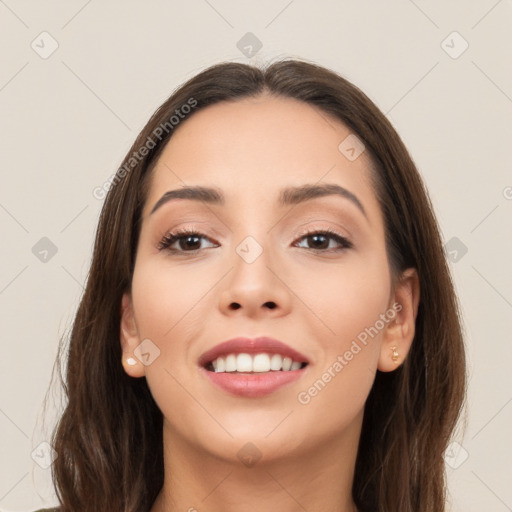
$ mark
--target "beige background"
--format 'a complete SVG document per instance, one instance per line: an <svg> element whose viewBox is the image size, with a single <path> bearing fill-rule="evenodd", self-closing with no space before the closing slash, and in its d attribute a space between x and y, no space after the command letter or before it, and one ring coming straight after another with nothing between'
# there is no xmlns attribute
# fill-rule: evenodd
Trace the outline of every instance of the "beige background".
<svg viewBox="0 0 512 512"><path fill-rule="evenodd" d="M364 90L388 116L409 148L426 181L441 224L465 318L470 374L467 432L447 455L451 510L469 512L512 510L510 424L512 419L511 334L512 301L511 236L512 190L511 160L512 122L512 2L504 0L460 1L325 1L285 0L260 2L215 0L133 2L88 0L44 1L0 0L0 138L2 151L0 201L1 244L0 263L1 360L0 385L0 510L27 511L55 503L49 470L41 467L51 454L44 442L55 414L50 406L48 425L42 425L42 403L50 380L58 339L71 324L89 266L94 232L102 202L91 193L111 176L150 115L181 82L217 61L262 62L278 57L301 57L335 69ZM263 44L258 53L245 55L236 45L250 31ZM49 239L58 251L45 253L48 244Z"/></svg>

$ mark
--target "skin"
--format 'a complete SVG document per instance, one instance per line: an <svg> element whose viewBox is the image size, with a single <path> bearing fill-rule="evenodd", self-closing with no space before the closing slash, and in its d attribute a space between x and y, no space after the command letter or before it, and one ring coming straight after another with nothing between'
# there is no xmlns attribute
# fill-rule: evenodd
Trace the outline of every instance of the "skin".
<svg viewBox="0 0 512 512"><path fill-rule="evenodd" d="M337 147L351 132L345 125L298 100L265 96L214 105L200 111L179 125L157 162L144 211L131 292L123 296L120 332L125 372L135 378L145 377L164 418L165 484L150 512L199 511L245 512L259 510L356 512L351 492L364 405L377 371L393 371L404 361L413 339L419 298L418 277L412 268L393 282L386 252L383 216L370 182L367 152L350 162ZM306 355L311 362L302 378L263 398L235 397L213 386L198 369L198 357L216 344L236 336L261 336L275 337ZM373 325L396 302L402 309L343 367L319 393L306 404L298 402L298 394L308 390L366 328ZM334 195L318 198L293 206L279 206L277 199L281 187L320 183L336 183L356 195L366 210L366 217L351 201ZM183 199L168 202L150 215L151 209L165 192L186 185L215 186L223 190L227 200L223 206ZM156 249L165 233L186 226L204 235L197 252L186 252L186 241L172 245L180 254ZM336 252L339 243L328 237L321 251L302 230L314 232L331 227L352 242L354 247ZM236 247L250 234L264 250L250 265L237 254ZM134 356L135 349L146 338L159 348L161 354L147 367ZM251 467L244 465L237 454L250 441L262 457ZM392 347L397 347L398 361L392 361Z"/></svg>

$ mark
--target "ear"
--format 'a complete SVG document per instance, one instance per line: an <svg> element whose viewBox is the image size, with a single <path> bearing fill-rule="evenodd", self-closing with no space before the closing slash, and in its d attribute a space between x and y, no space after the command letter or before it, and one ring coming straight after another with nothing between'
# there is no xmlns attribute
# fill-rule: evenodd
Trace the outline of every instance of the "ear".
<svg viewBox="0 0 512 512"><path fill-rule="evenodd" d="M140 377L145 376L145 367L139 359L134 354L134 350L141 342L134 316L133 306L130 293L123 293L121 309L120 337L122 350L122 364L125 371L130 377Z"/></svg>
<svg viewBox="0 0 512 512"><path fill-rule="evenodd" d="M419 278L415 269L411 268L404 271L394 288L390 301L389 308L396 312L396 316L387 324L383 334L383 339L378 364L378 370L385 372L392 371L402 364L406 357L411 347L414 337L416 320L420 296Z"/></svg>

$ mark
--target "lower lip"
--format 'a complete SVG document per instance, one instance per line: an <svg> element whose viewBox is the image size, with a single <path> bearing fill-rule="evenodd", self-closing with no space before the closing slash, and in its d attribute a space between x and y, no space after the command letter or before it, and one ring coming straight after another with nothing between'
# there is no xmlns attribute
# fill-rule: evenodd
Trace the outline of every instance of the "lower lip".
<svg viewBox="0 0 512 512"><path fill-rule="evenodd" d="M214 372L201 368L207 377L214 385L231 394L236 396L257 398L268 395L287 385L300 379L304 374L307 367L298 370L290 371L274 371L258 373L244 373Z"/></svg>

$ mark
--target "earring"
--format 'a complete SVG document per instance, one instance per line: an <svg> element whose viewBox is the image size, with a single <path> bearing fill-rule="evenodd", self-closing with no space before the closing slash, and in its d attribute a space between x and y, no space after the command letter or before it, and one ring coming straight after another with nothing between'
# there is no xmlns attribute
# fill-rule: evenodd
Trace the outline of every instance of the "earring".
<svg viewBox="0 0 512 512"><path fill-rule="evenodd" d="M126 363L131 366L133 366L137 364L137 362L134 358L130 357L129 356L126 360Z"/></svg>
<svg viewBox="0 0 512 512"><path fill-rule="evenodd" d="M396 364L398 361L399 356L398 351L396 346L395 346L390 349L393 351L391 358Z"/></svg>

